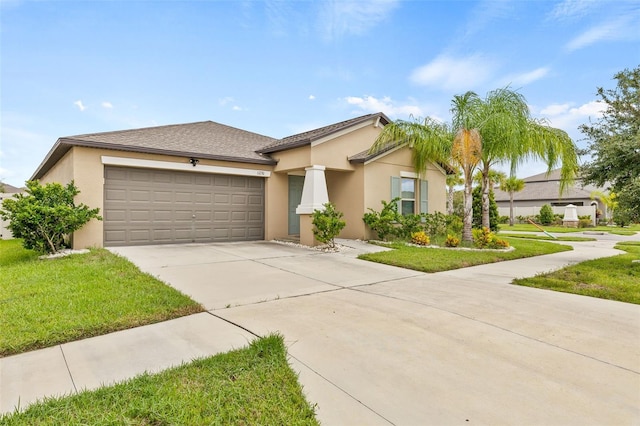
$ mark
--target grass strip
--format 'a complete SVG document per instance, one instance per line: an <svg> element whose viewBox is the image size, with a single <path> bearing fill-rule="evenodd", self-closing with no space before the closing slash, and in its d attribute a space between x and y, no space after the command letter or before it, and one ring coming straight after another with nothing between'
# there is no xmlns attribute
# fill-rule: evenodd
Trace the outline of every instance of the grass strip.
<svg viewBox="0 0 640 426"><path fill-rule="evenodd" d="M634 235L638 232L640 232L640 224L634 224L624 228L620 227L601 226L585 228L571 228L559 226L543 226L544 230L551 233L572 233L590 231L602 231L617 235L630 236ZM507 232L511 231L526 232L539 232L539 229L530 224L514 224L513 226L505 225L500 226L500 230Z"/></svg>
<svg viewBox="0 0 640 426"><path fill-rule="evenodd" d="M395 250L360 255L358 258L362 259L429 273L444 271L483 264L523 258L572 250L571 246L524 239L516 240L505 238L515 249L511 251L465 250L460 250L444 248L424 248L409 246L402 243L394 243L389 246Z"/></svg>
<svg viewBox="0 0 640 426"><path fill-rule="evenodd" d="M50 260L39 260L36 253L22 248L20 240L1 240L0 245L0 322L2 329L0 336L0 357L76 340L175 318L203 311L203 307L185 295L140 270L130 262L103 249L92 250L86 254L78 254Z"/></svg>
<svg viewBox="0 0 640 426"><path fill-rule="evenodd" d="M501 231L498 235L500 238L504 237L513 238L534 239L538 240L561 241L572 242L576 242L597 241L597 239L588 237L566 236L561 236L554 238L552 238L546 235L532 234L522 234L506 233Z"/></svg>
<svg viewBox="0 0 640 426"><path fill-rule="evenodd" d="M626 254L582 262L551 273L542 274L535 277L514 280L514 284L518 285L552 290L636 304L640 304L640 263L635 263L631 261L640 259L640 242L625 242L616 244L615 248L626 251Z"/></svg>
<svg viewBox="0 0 640 426"><path fill-rule="evenodd" d="M254 341L246 348L202 359L155 374L145 374L124 382L92 391L85 391L73 396L49 399L30 406L24 411L0 417L0 423L7 426L16 425L181 425L258 425L317 425L313 406L306 401L296 375L288 365L285 345L282 336L272 335Z"/></svg>

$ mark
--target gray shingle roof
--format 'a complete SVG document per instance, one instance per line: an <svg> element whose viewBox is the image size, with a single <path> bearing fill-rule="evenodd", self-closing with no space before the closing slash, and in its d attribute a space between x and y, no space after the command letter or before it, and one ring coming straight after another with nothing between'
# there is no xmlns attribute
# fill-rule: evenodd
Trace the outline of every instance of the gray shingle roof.
<svg viewBox="0 0 640 426"><path fill-rule="evenodd" d="M256 153L256 150L274 142L276 139L210 121L192 123L101 133L87 134L61 138L65 142L90 145L107 144L112 148L121 149L131 148L137 151L157 151L183 156L198 156L210 158L236 160L263 163L273 163L269 157Z"/></svg>
<svg viewBox="0 0 640 426"><path fill-rule="evenodd" d="M372 119L379 118L384 125L388 124L390 120L384 113L376 113L362 116L336 123L316 129L290 136L276 141L258 150L261 153L271 153L302 146L309 145L314 141Z"/></svg>
<svg viewBox="0 0 640 426"><path fill-rule="evenodd" d="M261 148L276 141L276 139L210 121L200 122L89 134L64 137L59 139L35 172L32 179L41 178L72 146L81 146L111 149L133 152L152 153L185 157L192 157L259 164L276 164L273 159L256 151Z"/></svg>
<svg viewBox="0 0 640 426"><path fill-rule="evenodd" d="M523 191L514 193L514 201L542 201L547 200L560 199L560 169L556 169L547 174L546 172L522 179L526 182ZM583 185L581 180L577 179L573 185L565 190L562 195L562 199L589 199L592 191L596 190L603 191L603 189L590 185ZM509 201L509 193L499 190L497 187L494 191L495 200L498 202Z"/></svg>
<svg viewBox="0 0 640 426"><path fill-rule="evenodd" d="M34 174L31 179L39 179L74 146L79 146L178 156L262 164L277 164L268 154L308 144L319 139L372 119L379 119L385 125L391 122L382 112L358 117L281 139L277 139L217 123L209 121L89 134L64 137L60 138L49 152Z"/></svg>

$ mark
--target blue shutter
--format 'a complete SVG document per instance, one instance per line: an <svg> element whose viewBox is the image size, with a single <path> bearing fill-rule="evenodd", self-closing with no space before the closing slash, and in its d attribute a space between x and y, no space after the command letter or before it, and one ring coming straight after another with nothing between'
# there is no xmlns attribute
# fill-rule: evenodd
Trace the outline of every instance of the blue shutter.
<svg viewBox="0 0 640 426"><path fill-rule="evenodd" d="M391 176L391 199L393 199L401 196L401 178L397 177ZM400 199L397 203L397 210L398 212L402 212L401 203Z"/></svg>
<svg viewBox="0 0 640 426"><path fill-rule="evenodd" d="M420 180L420 213L428 213L428 181L424 180Z"/></svg>

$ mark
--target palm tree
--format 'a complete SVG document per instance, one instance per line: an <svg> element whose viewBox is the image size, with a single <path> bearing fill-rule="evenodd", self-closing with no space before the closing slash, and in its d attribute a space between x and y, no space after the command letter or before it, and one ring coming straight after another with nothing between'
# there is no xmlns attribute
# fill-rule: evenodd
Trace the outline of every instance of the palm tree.
<svg viewBox="0 0 640 426"><path fill-rule="evenodd" d="M454 199L455 187L464 183L464 180L462 179L460 170L455 170L455 172L447 175L446 178L446 184L448 189L447 194L447 214L450 215L454 214Z"/></svg>
<svg viewBox="0 0 640 426"><path fill-rule="evenodd" d="M412 158L416 171L420 174L424 173L429 162L448 164L452 162L463 173L464 193L463 224L462 241L472 241L472 198L471 193L473 172L479 161L482 148L480 135L473 125L478 108L477 103L481 100L472 92L468 92L463 95L454 96L451 109L452 117L452 124L443 123L428 117L423 120L413 119L409 121L399 120L386 125L372 146L369 152L375 152L390 146L409 145L412 149Z"/></svg>
<svg viewBox="0 0 640 426"><path fill-rule="evenodd" d="M482 155L480 169L482 173L482 196L483 226L489 226L489 191L491 187L489 180L491 167L497 163L510 162L512 176L520 163L533 159L542 160L551 172L561 162L561 175L560 196L572 182L578 168L578 159L576 146L566 132L548 126L546 121L532 118L524 96L506 87L489 92L484 100L478 103L479 110L476 125L482 137Z"/></svg>
<svg viewBox="0 0 640 426"><path fill-rule="evenodd" d="M604 193L600 191L595 190L590 193L590 199L598 199L604 204L606 209L605 214L606 219L607 217L607 223L610 224L613 217L612 212L618 207L618 203L616 194L612 192L609 194Z"/></svg>
<svg viewBox="0 0 640 426"><path fill-rule="evenodd" d="M512 226L514 225L514 218L513 203L514 193L518 192L523 190L525 185L525 181L514 176L510 176L510 177L502 181L500 185L500 189L505 192L509 192L510 202L510 220L509 225Z"/></svg>

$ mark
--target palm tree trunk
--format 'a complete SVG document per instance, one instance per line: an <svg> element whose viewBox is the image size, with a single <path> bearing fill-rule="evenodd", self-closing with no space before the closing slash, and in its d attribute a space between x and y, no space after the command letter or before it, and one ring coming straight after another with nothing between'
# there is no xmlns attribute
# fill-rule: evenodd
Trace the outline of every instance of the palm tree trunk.
<svg viewBox="0 0 640 426"><path fill-rule="evenodd" d="M489 167L485 167L482 171L482 226L490 230L490 214L489 212L490 208L489 193L490 189L489 172Z"/></svg>
<svg viewBox="0 0 640 426"><path fill-rule="evenodd" d="M455 188L452 184L448 189L447 208L447 214L451 216L454 212L453 201L454 203L454 196Z"/></svg>
<svg viewBox="0 0 640 426"><path fill-rule="evenodd" d="M514 192L512 191L509 192L510 196L510 221L509 225L512 226L514 226L514 213L513 206Z"/></svg>
<svg viewBox="0 0 640 426"><path fill-rule="evenodd" d="M462 241L466 241L470 242L473 241L472 232L473 211L472 198L472 171L466 172L465 170L464 204L463 213L463 224Z"/></svg>

